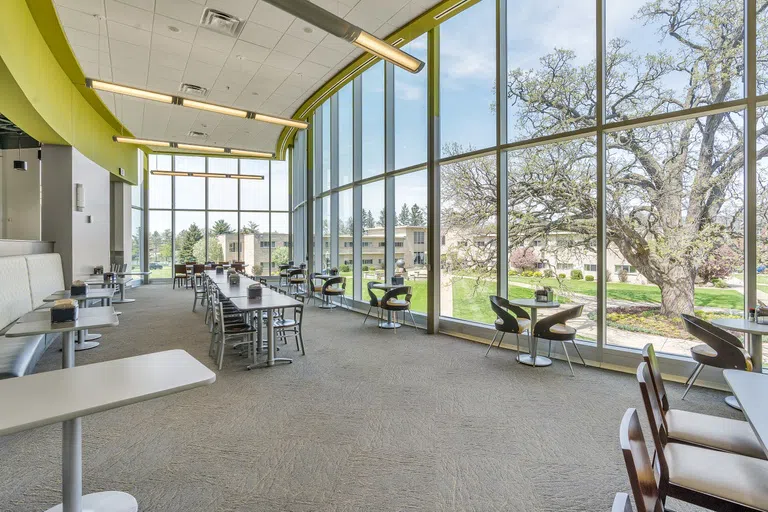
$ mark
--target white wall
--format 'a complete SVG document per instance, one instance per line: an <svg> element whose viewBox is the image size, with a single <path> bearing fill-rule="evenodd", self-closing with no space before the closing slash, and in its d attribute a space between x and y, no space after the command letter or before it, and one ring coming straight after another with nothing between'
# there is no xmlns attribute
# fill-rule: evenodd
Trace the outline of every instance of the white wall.
<svg viewBox="0 0 768 512"><path fill-rule="evenodd" d="M108 171L88 159L72 147L47 145L43 149L42 158L44 163L42 175L42 239L55 241L54 251L60 253L62 259L65 283L68 288L73 279L86 279L96 265L108 266L110 259L110 175ZM76 184L82 184L84 189L85 207L83 212L75 212L75 196Z"/></svg>
<svg viewBox="0 0 768 512"><path fill-rule="evenodd" d="M38 149L21 149L21 158L17 149L0 150L0 238L23 240L41 240L41 210L40 197L41 175L41 163L38 157ZM13 170L13 161L19 159L27 161L27 172Z"/></svg>

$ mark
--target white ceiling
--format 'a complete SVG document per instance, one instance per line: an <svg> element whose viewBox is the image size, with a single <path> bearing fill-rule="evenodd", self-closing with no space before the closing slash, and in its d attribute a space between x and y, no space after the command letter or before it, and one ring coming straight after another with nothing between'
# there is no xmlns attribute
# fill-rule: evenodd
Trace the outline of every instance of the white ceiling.
<svg viewBox="0 0 768 512"><path fill-rule="evenodd" d="M214 103L288 117L317 89L361 53L356 47L282 11L260 0L54 0L59 18L76 57L86 76L178 95L182 81L210 89L206 100ZM122 96L99 92L106 105L136 137L274 151L282 126L236 118ZM380 37L385 37L441 0L313 0L311 1ZM248 20L238 40L198 27L205 6ZM208 133L205 139L188 137L190 130Z"/></svg>

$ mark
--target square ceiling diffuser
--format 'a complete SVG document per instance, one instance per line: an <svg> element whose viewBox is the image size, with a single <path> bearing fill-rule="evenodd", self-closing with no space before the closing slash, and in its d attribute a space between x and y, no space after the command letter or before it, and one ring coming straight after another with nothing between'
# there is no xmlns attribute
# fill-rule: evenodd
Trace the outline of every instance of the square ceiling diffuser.
<svg viewBox="0 0 768 512"><path fill-rule="evenodd" d="M221 34L237 38L245 25L244 20L237 17L209 7L204 10L200 23L200 26Z"/></svg>

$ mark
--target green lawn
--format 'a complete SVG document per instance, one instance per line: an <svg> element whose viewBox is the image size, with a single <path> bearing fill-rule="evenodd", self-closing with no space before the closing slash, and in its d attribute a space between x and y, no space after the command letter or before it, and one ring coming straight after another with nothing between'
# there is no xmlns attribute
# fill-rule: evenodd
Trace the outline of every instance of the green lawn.
<svg viewBox="0 0 768 512"><path fill-rule="evenodd" d="M659 288L654 285L646 285L609 282L607 286L608 299L629 301L634 302L661 303L661 294ZM695 305L703 307L715 307L727 309L743 309L744 300L743 296L739 291L718 288L698 287L695 290ZM567 293L577 293L590 296L597 296L597 286L595 282L589 282L582 280L575 280L565 279L562 284L562 290ZM535 285L550 286L557 290L560 286L555 278L526 278L518 276L510 276L508 281Z"/></svg>

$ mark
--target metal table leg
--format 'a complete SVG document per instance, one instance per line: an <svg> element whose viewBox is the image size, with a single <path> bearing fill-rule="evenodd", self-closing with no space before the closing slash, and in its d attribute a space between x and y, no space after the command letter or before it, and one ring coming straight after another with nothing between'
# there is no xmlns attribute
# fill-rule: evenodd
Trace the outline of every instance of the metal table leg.
<svg viewBox="0 0 768 512"><path fill-rule="evenodd" d="M537 320L537 308L531 308L531 323L529 328L530 350L530 354L518 354L517 358L518 362L529 366L540 367L550 366L552 363L551 359L546 357L537 355L538 342L537 338L533 335L534 328Z"/></svg>
<svg viewBox="0 0 768 512"><path fill-rule="evenodd" d="M401 326L401 324L393 321L392 316L392 312L391 310L387 310L387 322L380 322L378 326L383 329L395 329Z"/></svg>
<svg viewBox="0 0 768 512"><path fill-rule="evenodd" d="M292 363L292 359L288 358L276 358L275 355L276 350L274 332L274 317L271 310L267 310L268 317L267 324L268 358L266 362L249 365L247 369L270 367L274 366L278 363Z"/></svg>
<svg viewBox="0 0 768 512"><path fill-rule="evenodd" d="M119 285L120 291L120 298L117 300L113 300L113 304L117 304L130 303L135 302L136 299L125 298L125 283Z"/></svg>
<svg viewBox="0 0 768 512"><path fill-rule="evenodd" d="M102 335L97 333L89 334L87 328L86 330L78 331L78 341L74 349L76 351L82 351L91 349L97 347L101 343L94 341L102 337ZM88 299L82 301L82 307L88 309Z"/></svg>

